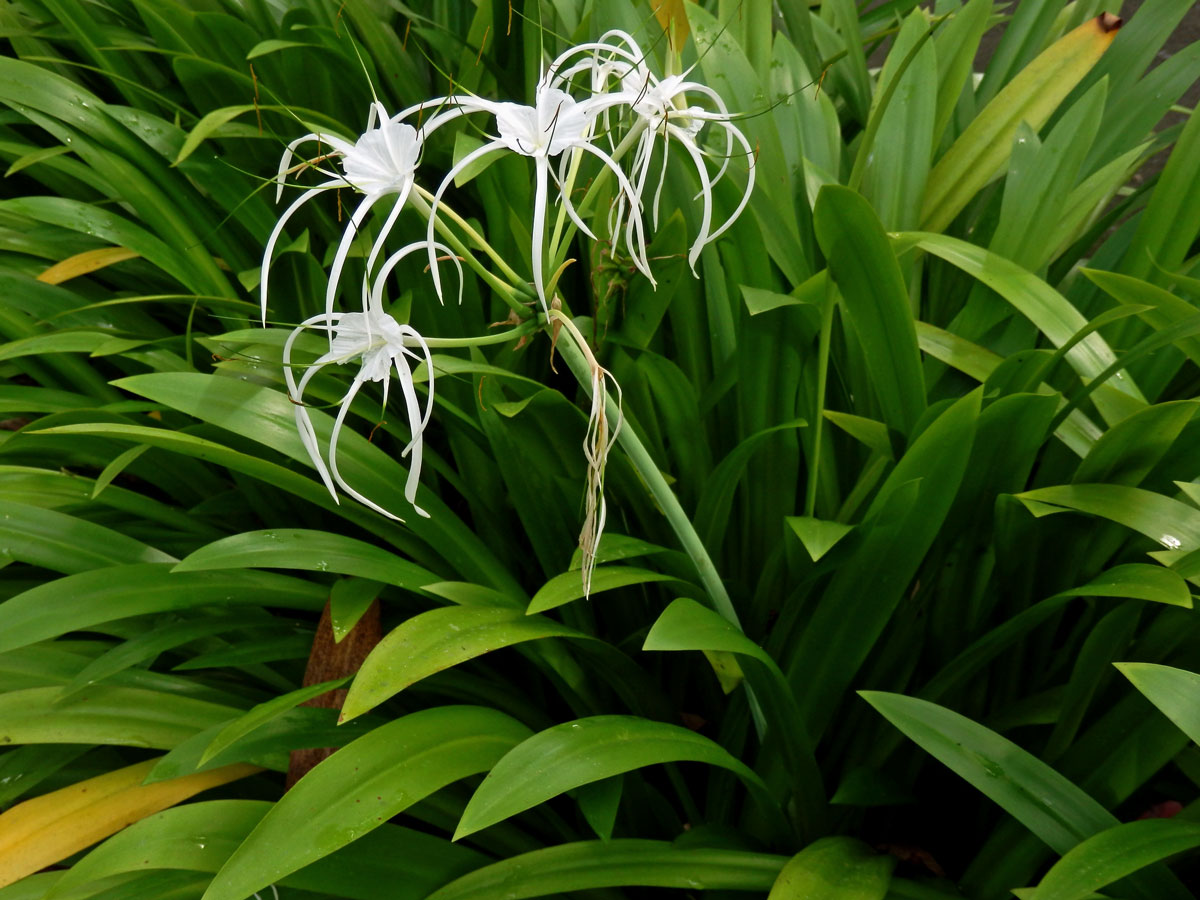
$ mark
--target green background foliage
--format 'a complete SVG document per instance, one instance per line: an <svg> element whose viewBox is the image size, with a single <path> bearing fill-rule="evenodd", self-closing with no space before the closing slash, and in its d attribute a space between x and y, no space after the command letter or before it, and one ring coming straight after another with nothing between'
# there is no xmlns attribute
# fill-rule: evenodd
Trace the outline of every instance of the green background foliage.
<svg viewBox="0 0 1200 900"><path fill-rule="evenodd" d="M1150 0L1116 33L1099 26L1100 2L785 3L612 0L400 4L369 0L0 0L0 371L0 900L238 900L270 890L285 898L759 897L845 900L1193 897L1200 774L1200 635L1190 588L1199 583L1200 118L1176 103L1196 77L1200 44L1148 69L1190 3ZM281 366L285 328L257 328L260 253L276 221L273 177L286 142L312 129L358 135L373 95L392 111L453 90L525 103L547 59L612 27L634 34L659 72L673 58L722 95L754 149L756 186L745 215L689 269L686 254L700 225L695 171L669 164L651 256L655 289L615 241L573 241L559 286L565 308L623 389L623 429L604 480L609 518L588 600L577 568L589 385L569 347L552 367L548 329L531 324L527 340L435 351L437 391L418 503L431 514L396 523L324 488L297 433ZM349 212L334 195L315 199L289 223L272 268L271 324L291 326L323 309L328 268ZM531 168L507 155L463 173L447 198L529 287ZM404 512L406 430L371 384L352 403L338 458L348 482L386 508ZM484 280L467 278L462 302L439 304L415 259L387 282L391 312L433 338L482 336L510 310ZM379 599L383 637L353 677L304 684L323 606L340 641ZM420 172L446 172L488 129L462 119L428 142ZM347 374L329 366L308 388L317 436L327 439ZM734 158L713 202L727 216L737 204L748 161ZM284 792L292 750L340 748ZM367 221L348 267L358 277L379 222ZM342 713L305 702L332 688L348 689ZM1000 35L988 62L975 62L986 34ZM587 211L603 227L607 196ZM425 229L410 209L398 227Z"/></svg>

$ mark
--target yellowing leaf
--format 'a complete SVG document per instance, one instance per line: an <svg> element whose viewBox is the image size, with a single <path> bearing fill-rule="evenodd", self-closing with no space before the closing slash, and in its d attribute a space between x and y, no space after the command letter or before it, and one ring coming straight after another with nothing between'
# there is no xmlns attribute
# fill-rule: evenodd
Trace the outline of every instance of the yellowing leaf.
<svg viewBox="0 0 1200 900"><path fill-rule="evenodd" d="M686 41L689 34L689 27L688 20L684 7L684 0L657 0L652 5L656 18L667 37L671 50L677 52Z"/></svg>
<svg viewBox="0 0 1200 900"><path fill-rule="evenodd" d="M67 258L49 267L38 276L37 280L50 284L56 285L114 264L140 256L141 255L124 247L108 247L86 251Z"/></svg>
<svg viewBox="0 0 1200 900"><path fill-rule="evenodd" d="M1002 171L1010 156L1013 140L1021 123L1026 122L1037 132L1062 101L1092 68L1114 39L1121 23L1117 17L1104 13L1078 27L1047 48L1000 91L958 138L930 173L922 215L922 231L942 231L966 205L975 194Z"/></svg>
<svg viewBox="0 0 1200 900"><path fill-rule="evenodd" d="M247 764L237 764L148 785L140 784L159 759L151 759L22 802L0 815L0 888L5 886L73 854L148 816L174 805L200 792L247 776L262 770Z"/></svg>

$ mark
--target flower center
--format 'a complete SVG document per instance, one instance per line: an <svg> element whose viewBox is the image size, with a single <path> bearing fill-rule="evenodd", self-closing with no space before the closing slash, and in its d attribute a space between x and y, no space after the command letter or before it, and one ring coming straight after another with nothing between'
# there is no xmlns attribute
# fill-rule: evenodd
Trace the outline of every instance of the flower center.
<svg viewBox="0 0 1200 900"><path fill-rule="evenodd" d="M561 153L580 139L586 131L589 117L569 95L558 89L540 90L535 107L508 103L500 104L496 117L499 139L510 149L525 156L554 156Z"/></svg>
<svg viewBox="0 0 1200 900"><path fill-rule="evenodd" d="M381 194L400 191L412 180L420 150L420 145L416 130L410 125L385 121L376 128L369 130L359 138L352 151L346 154L342 162L346 178L352 186L366 194Z"/></svg>

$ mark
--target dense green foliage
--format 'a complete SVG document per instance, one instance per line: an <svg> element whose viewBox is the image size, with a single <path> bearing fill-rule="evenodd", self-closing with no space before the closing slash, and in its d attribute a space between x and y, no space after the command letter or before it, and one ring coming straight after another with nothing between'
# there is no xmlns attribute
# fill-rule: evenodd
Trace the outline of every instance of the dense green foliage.
<svg viewBox="0 0 1200 900"><path fill-rule="evenodd" d="M1200 625L1191 604L1200 561L1200 117L1174 106L1200 70L1199 44L1146 71L1190 2L1150 0L1118 31L1097 0L891 2L858 11L850 0L801 3L595 0L405 4L360 0L0 0L0 336L0 853L0 900L239 900L251 896L464 900L560 895L969 900L1193 897L1200 748ZM754 189L745 212L689 266L703 214L697 166L671 148L644 278L635 247L611 234L613 183L594 156L580 161L574 199L599 238L578 237L558 206L546 209L550 254L534 278L535 164L514 152L468 167L447 191L442 235L465 261L462 296L435 297L422 253L380 280L390 314L430 339L437 385L417 498L426 519L405 498L410 433L398 389L367 382L349 404L337 458L344 479L403 524L327 488L298 432L282 364L289 330L320 313L355 194L334 190L296 211L274 251L268 329L259 326L259 265L278 216L274 180L285 145L309 131L359 136L374 98L391 113L448 94L528 103L549 60L613 27L635 36L657 75L683 71L718 92L753 149ZM600 477L580 447L597 423L588 353L611 374L607 428L621 424L602 481L608 516L586 600L578 538ZM462 116L428 137L418 172L428 190L493 132L485 118ZM325 443L355 372L329 364L306 385L306 412ZM373 215L354 236L336 300L353 310L384 215ZM751 162L734 148L711 199L721 222L739 205ZM544 316L532 283L544 277L567 317L591 350ZM416 206L401 211L388 251L425 234ZM292 750L340 747L311 771ZM306 362L328 349L319 332L296 341ZM430 374L420 355L409 381L423 403ZM989 63L972 73L981 39L1000 33ZM307 700L345 690L342 713ZM700 138L719 157L726 144L714 129Z"/></svg>

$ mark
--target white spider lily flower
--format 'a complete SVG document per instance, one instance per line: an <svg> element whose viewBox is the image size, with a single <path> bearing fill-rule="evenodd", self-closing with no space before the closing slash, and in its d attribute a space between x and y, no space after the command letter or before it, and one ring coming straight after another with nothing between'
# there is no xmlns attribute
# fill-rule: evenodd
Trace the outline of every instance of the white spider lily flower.
<svg viewBox="0 0 1200 900"><path fill-rule="evenodd" d="M412 252L426 247L423 241L407 245L386 260L370 293L364 284L363 312L326 312L306 319L289 335L283 350L284 373L301 441L334 500L339 501L336 486L370 508L390 518L404 521L351 487L341 475L337 463L337 446L347 413L360 388L367 382L383 382L383 406L388 402L390 378L393 369L399 381L411 437L401 455L411 457L404 496L420 516L429 514L415 503L423 456L423 435L432 414L434 399L434 373L429 343L410 325L402 324L382 310L382 285L397 263ZM330 435L327 465L302 395L310 381L326 365L359 362L359 370L342 400ZM330 350L309 365L297 382L291 358L294 341L307 329L324 330L330 337ZM427 374L427 394L423 410L416 390L412 363L425 362ZM450 256L459 272L461 302L461 267L456 257ZM450 252L439 243L437 249Z"/></svg>
<svg viewBox="0 0 1200 900"><path fill-rule="evenodd" d="M651 209L653 226L657 229L661 194L664 182L669 147L672 140L684 150L695 168L701 189L695 198L703 199L700 227L687 257L693 273L703 248L718 239L740 216L750 199L755 182L755 162L753 150L744 134L738 129L719 94L704 84L686 79L689 72L657 79L643 64L624 75L622 93L627 97L630 109L644 123L645 129L639 139L632 166L638 196L645 190L657 137L662 137L663 157ZM726 173L739 148L747 164L747 180L741 199L732 213L717 227L713 229L712 190ZM716 153L700 146L700 131L709 123L724 134L724 149ZM711 102L716 111L688 103L688 94L697 94ZM720 160L716 173L710 176L707 161L715 156ZM618 197L618 217L622 199Z"/></svg>
<svg viewBox="0 0 1200 900"><path fill-rule="evenodd" d="M640 211L641 204L632 184L613 158L594 144L594 118L606 108L622 101L607 94L579 102L563 91L550 86L544 77L537 87L534 104L530 106L473 97L447 98L446 102L455 105L461 114L484 112L495 117L497 136L465 156L449 171L436 192L429 215L427 241L432 242L437 208L446 189L459 173L478 160L496 152L509 151L532 158L535 163L535 183L532 231L532 263L535 289L544 313L550 315L543 269L543 255L550 181L554 180L566 212L578 228L591 239L596 236L581 219L562 190L567 150L578 150L596 157L618 180L618 190L631 210L627 224L627 243L642 247L643 252L634 255L635 265L653 282L644 248L645 242ZM431 246L430 260L435 286L440 294L440 279ZM550 158L562 156L558 171L551 167Z"/></svg>
<svg viewBox="0 0 1200 900"><path fill-rule="evenodd" d="M577 45L560 54L549 67L546 74L546 81L550 87L566 90L576 75L586 72L590 77L590 89L593 94L607 93L611 80L620 85L626 75L644 64L645 56L632 36L622 30L614 29L606 32L596 41ZM591 58L571 60L591 53Z"/></svg>
<svg viewBox="0 0 1200 900"><path fill-rule="evenodd" d="M653 228L657 228L669 147L672 139L682 147L695 169L701 186L696 198L703 199L700 228L689 252L689 264L694 273L702 249L722 235L741 214L750 198L754 183L754 154L744 134L737 128L720 95L703 83L687 80L691 69L681 74L658 78L647 68L646 56L632 36L621 30L610 30L597 41L579 45L560 55L550 67L550 85L563 90L580 74L589 74L591 93L611 97L605 113L619 103L629 109L642 127L630 168L635 195L641 199L646 189L658 137L663 139L662 159L651 208ZM712 191L727 171L730 161L740 150L748 163L748 178L741 200L731 215L717 227L713 228ZM724 133L724 151L705 150L700 143L700 131L708 122ZM622 217L628 213L626 195L617 195L612 226L614 234L620 231ZM707 160L714 158L721 160L715 174L710 176ZM713 110L689 101L689 94L709 103Z"/></svg>
<svg viewBox="0 0 1200 900"><path fill-rule="evenodd" d="M425 133L399 120L403 114L389 119L383 106L377 101L371 105L367 130L353 143L325 133L309 133L289 143L278 166L276 202L281 197L288 170L296 150L302 144L316 142L325 152L312 163L312 168L326 176L326 180L304 191L287 209L276 224L265 247L260 276L260 294L263 324L266 324L269 268L274 247L286 223L303 204L324 190L349 186L364 196L354 210L335 254L329 277L326 295L326 314L331 316L342 270L352 243L368 213L384 197L395 196L393 207L371 249L366 270L371 271L411 191ZM339 174L316 164L329 158L340 158L343 172Z"/></svg>

